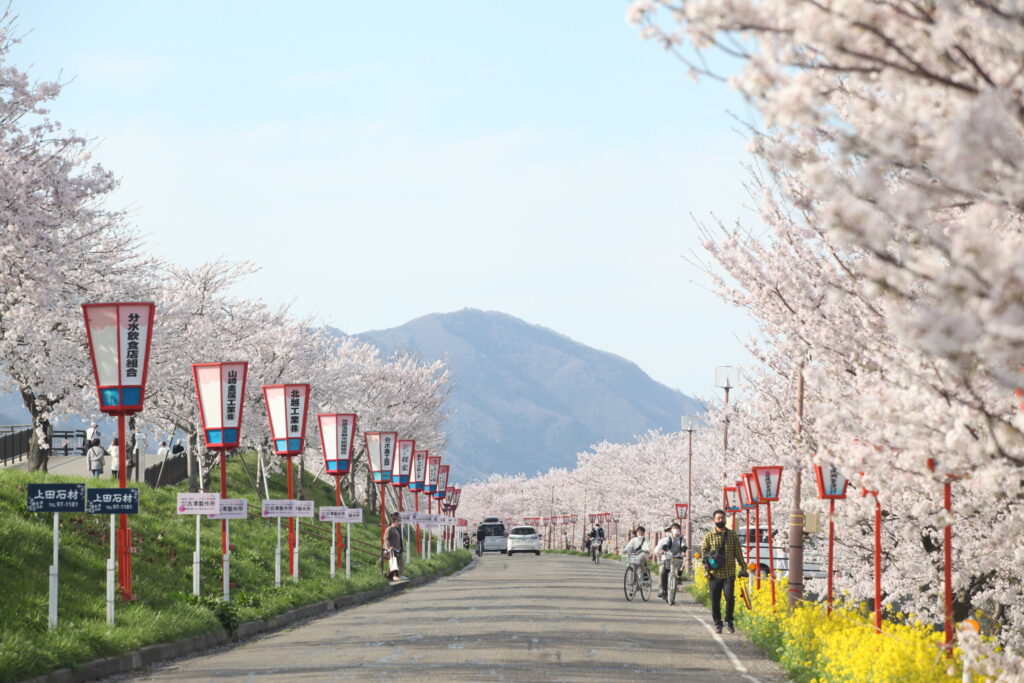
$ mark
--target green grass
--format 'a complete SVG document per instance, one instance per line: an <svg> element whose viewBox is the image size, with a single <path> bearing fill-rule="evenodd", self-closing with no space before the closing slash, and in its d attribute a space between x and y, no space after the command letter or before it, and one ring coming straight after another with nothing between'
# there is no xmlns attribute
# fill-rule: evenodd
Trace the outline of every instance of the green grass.
<svg viewBox="0 0 1024 683"><path fill-rule="evenodd" d="M0 472L0 573L4 578L0 616L0 681L14 681L156 643L232 628L239 623L273 616L298 606L387 585L386 578L371 557L352 551L352 580L345 580L343 565L333 581L329 576L330 525L309 519L325 539L303 533L300 538L300 581L296 586L287 575L287 547L282 558L282 588L273 588L276 524L254 517L231 524L232 560L232 603L221 602L220 523L204 519L202 529L202 599L192 597L192 554L195 542L195 517L175 515L176 495L185 485L152 490L142 485L140 513L129 520L137 552L133 557L133 590L139 599L129 604L118 599L115 627L105 624L105 565L109 552L109 515L61 514L59 626L47 630L48 570L52 554L52 514L26 512L27 483L92 482L81 478L11 470ZM410 578L459 568L471 561L469 552L462 550L407 562L406 573ZM228 497L245 497L258 506L258 498L237 460L230 462ZM379 548L379 517L364 512L365 524L352 525L352 538ZM306 474L305 498L322 505L334 505L334 489ZM277 477L270 483L271 497L286 498L284 477ZM216 471L211 488L220 490Z"/></svg>

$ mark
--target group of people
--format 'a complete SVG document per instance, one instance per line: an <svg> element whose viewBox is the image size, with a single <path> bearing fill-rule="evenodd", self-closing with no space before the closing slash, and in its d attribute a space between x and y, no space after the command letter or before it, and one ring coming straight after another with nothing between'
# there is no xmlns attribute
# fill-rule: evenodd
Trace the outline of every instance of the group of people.
<svg viewBox="0 0 1024 683"><path fill-rule="evenodd" d="M101 445L101 438L100 429L96 424L92 424L86 431L85 440L88 447L85 454L88 468L94 478L101 478L104 474L106 457L110 456L110 468L111 478L116 480L119 476L120 458L120 442L118 437L113 438L108 448L104 449ZM130 452L126 453L126 478L131 481L139 464L140 439L136 439L135 448ZM156 455L162 458L170 454L176 455L185 451L184 447L179 440L172 449L168 449L166 441L162 441Z"/></svg>
<svg viewBox="0 0 1024 683"><path fill-rule="evenodd" d="M716 633L722 633L724 627L730 633L735 633L734 620L735 596L734 591L737 574L741 577L748 576L739 539L735 531L726 527L726 512L717 509L713 514L713 528L705 534L701 544L700 554L709 583L712 614ZM645 565L652 557L656 563L675 558L683 558L688 550L679 522L673 522L666 530L666 534L652 551L650 541L643 526L638 526L623 551L626 556L636 554L635 562ZM666 598L670 563L666 563L660 572L660 587L659 598ZM725 609L724 620L721 607L723 593L725 597Z"/></svg>

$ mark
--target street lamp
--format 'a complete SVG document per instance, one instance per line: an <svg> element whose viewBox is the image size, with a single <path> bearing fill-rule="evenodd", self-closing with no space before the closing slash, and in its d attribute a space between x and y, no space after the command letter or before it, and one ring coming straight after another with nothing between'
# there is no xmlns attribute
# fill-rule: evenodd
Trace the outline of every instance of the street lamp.
<svg viewBox="0 0 1024 683"><path fill-rule="evenodd" d="M427 461L429 454L429 450L415 450L409 485L409 489L414 495L415 512L419 512L419 497L424 488L427 466ZM421 531L419 522L417 520L416 529L416 538L417 550L422 556Z"/></svg>
<svg viewBox="0 0 1024 683"><path fill-rule="evenodd" d="M82 308L98 397L100 411L117 418L120 449L118 453L119 488L127 488L125 416L141 412L144 402L155 305L150 302L84 304ZM121 514L119 530L117 534L119 585L123 600L132 600L131 535L126 514Z"/></svg>
<svg viewBox="0 0 1024 683"><path fill-rule="evenodd" d="M759 500L765 503L767 514L767 530L769 550L769 575L771 582L771 595L773 609L776 603L774 567L773 530L770 502L779 500L781 478L783 466L756 466L752 468L753 479L756 485Z"/></svg>
<svg viewBox="0 0 1024 683"><path fill-rule="evenodd" d="M820 465L814 464L814 469L817 485L819 498L829 500L829 529L828 552L827 603L827 614L831 613L833 601L834 545L834 522L835 500L845 499L848 481L836 465Z"/></svg>
<svg viewBox="0 0 1024 683"><path fill-rule="evenodd" d="M340 478L350 472L357 421L357 414L317 414L325 463L325 472L335 478L336 505L340 507L342 503L340 484ZM337 522L333 522L335 535L335 566L340 565L342 548L340 527Z"/></svg>
<svg viewBox="0 0 1024 683"><path fill-rule="evenodd" d="M436 483L436 490L432 495L438 502L439 509L441 509L443 500L446 494L447 490L450 469L450 465L439 465ZM444 534L443 528L438 534L437 541L437 552L440 553L441 549L442 538Z"/></svg>
<svg viewBox="0 0 1024 683"><path fill-rule="evenodd" d="M369 458L373 481L380 486L380 510L381 538L385 536L386 523L386 515L385 485L391 480L394 454L398 435L394 432L365 432L364 436L366 448Z"/></svg>
<svg viewBox="0 0 1024 683"><path fill-rule="evenodd" d="M403 503L404 493L403 489L407 487L410 481L412 461L415 450L415 439L398 439L397 444L397 451L393 459L391 484L396 490L398 501L398 510L400 517L404 507ZM403 551L406 544L406 536L407 526L402 519L402 533Z"/></svg>
<svg viewBox="0 0 1024 683"><path fill-rule="evenodd" d="M310 385L306 383L294 384L265 385L262 387L266 409L270 426L271 438L275 454L285 458L287 474L287 492L289 501L294 497L292 458L304 451L304 438L310 390ZM297 548L294 517L289 517L289 568L294 580L298 580Z"/></svg>
<svg viewBox="0 0 1024 683"><path fill-rule="evenodd" d="M683 416L681 419L681 425L682 431L688 432L688 468L687 511L692 505L692 457L693 435L695 431L699 428L699 418L696 416ZM692 526L690 515L687 515L686 522L686 539L687 547L691 548L691 552L687 554L686 561L686 570L687 574L692 576Z"/></svg>
<svg viewBox="0 0 1024 683"><path fill-rule="evenodd" d="M761 567L762 567L760 549L761 549L760 500L754 478L753 473L743 473L741 476L748 498L749 503L754 506L755 514L755 529L753 541L755 550L755 561L757 565L755 584L756 588L760 589Z"/></svg>
<svg viewBox="0 0 1024 683"><path fill-rule="evenodd" d="M236 448L239 444L248 365L248 362L227 362L193 364L193 372L204 438L207 449L220 452L220 499L227 499L227 482L226 459L228 450ZM230 558L229 519L222 519L222 570L224 577L224 586L229 588ZM198 545L199 524L201 516L197 514L196 519ZM225 589L225 601L230 597Z"/></svg>
<svg viewBox="0 0 1024 683"><path fill-rule="evenodd" d="M723 482L727 482L727 470L728 436L729 419L728 412L730 390L738 386L740 379L740 373L739 369L733 366L718 366L715 370L715 386L724 390L724 409L723 444Z"/></svg>

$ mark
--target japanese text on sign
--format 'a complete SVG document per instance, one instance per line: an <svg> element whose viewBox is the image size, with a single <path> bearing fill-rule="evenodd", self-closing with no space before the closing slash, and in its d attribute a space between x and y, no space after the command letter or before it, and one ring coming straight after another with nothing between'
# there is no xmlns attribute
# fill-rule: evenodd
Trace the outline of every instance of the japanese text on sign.
<svg viewBox="0 0 1024 683"><path fill-rule="evenodd" d="M219 494L213 493L177 493L177 514L190 515L205 515L218 514L220 511L220 504L221 500Z"/></svg>
<svg viewBox="0 0 1024 683"><path fill-rule="evenodd" d="M85 512L85 484L28 484L28 494L27 511L32 512Z"/></svg>
<svg viewBox="0 0 1024 683"><path fill-rule="evenodd" d="M139 488L87 488L86 493L86 512L90 514L137 514L139 507Z"/></svg>
<svg viewBox="0 0 1024 683"><path fill-rule="evenodd" d="M248 515L248 500L244 498L238 499L220 499L219 506L219 513L209 514L209 519L217 520L224 519L247 519Z"/></svg>
<svg viewBox="0 0 1024 683"><path fill-rule="evenodd" d="M291 499L264 499L262 502L262 517L268 518L285 517L290 517L294 516L294 505L295 501Z"/></svg>

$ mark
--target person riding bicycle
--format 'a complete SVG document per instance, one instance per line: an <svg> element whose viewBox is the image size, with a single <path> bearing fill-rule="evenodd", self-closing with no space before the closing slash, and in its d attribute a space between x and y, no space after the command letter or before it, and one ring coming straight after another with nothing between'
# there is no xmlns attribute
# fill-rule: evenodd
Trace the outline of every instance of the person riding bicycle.
<svg viewBox="0 0 1024 683"><path fill-rule="evenodd" d="M688 549L681 535L681 528L678 522L673 522L667 530L669 532L658 544L654 552L655 560L660 562L662 557L673 558L683 558ZM667 594L670 565L662 566L660 574L660 587L659 598L665 598Z"/></svg>
<svg viewBox="0 0 1024 683"><path fill-rule="evenodd" d="M650 539L646 538L644 526L640 526L636 530L636 535L628 542L623 551L624 555L627 556L637 553L636 564L645 565L649 559L651 551Z"/></svg>
<svg viewBox="0 0 1024 683"><path fill-rule="evenodd" d="M598 521L594 526L589 535L591 546L592 546L596 543L601 544L605 539L605 532Z"/></svg>

